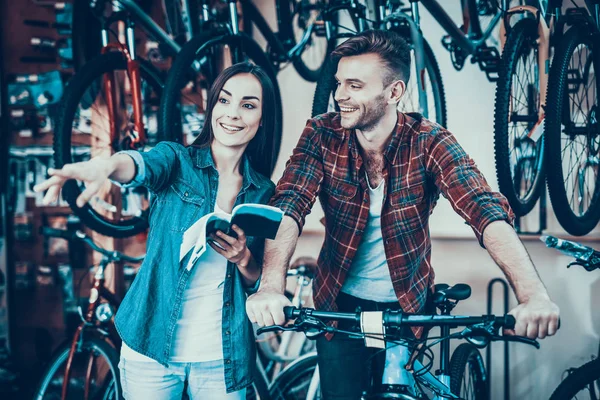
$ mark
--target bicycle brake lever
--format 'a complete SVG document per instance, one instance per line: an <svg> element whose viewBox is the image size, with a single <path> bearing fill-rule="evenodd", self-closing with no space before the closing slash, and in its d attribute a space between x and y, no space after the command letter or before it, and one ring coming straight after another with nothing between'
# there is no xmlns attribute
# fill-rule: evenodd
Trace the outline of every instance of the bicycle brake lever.
<svg viewBox="0 0 600 400"><path fill-rule="evenodd" d="M500 335L496 335L491 338L492 341L498 341L515 342L527 344L533 346L537 349L540 349L540 344L537 340L524 337L520 336L504 335L498 336Z"/></svg>
<svg viewBox="0 0 600 400"><path fill-rule="evenodd" d="M581 260L576 260L578 261L574 261L568 264L567 268L569 268L574 265L577 265L583 267L586 271L590 272L598 268L599 267L595 265L591 265L589 262L585 262Z"/></svg>
<svg viewBox="0 0 600 400"><path fill-rule="evenodd" d="M264 333L282 331L293 331L297 330L295 325L292 325L288 327L277 325L271 325L273 326L268 326L262 327L257 330L257 335L260 335Z"/></svg>

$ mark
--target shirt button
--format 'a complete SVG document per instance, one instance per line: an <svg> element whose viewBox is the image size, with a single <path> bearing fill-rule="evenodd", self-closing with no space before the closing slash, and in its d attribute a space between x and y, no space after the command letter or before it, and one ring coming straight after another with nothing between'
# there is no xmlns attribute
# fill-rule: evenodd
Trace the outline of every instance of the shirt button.
<svg viewBox="0 0 600 400"><path fill-rule="evenodd" d="M390 239L386 239L385 242L386 245L388 245L390 241L388 240Z"/></svg>
<svg viewBox="0 0 600 400"><path fill-rule="evenodd" d="M226 335L230 335L230 331L228 329L225 333Z"/></svg>
<svg viewBox="0 0 600 400"><path fill-rule="evenodd" d="M185 197L188 197L189 192L188 194L187 190L184 194Z"/></svg>
<svg viewBox="0 0 600 400"><path fill-rule="evenodd" d="M228 302L227 301L224 305L225 307L229 307L230 303Z"/></svg>
<svg viewBox="0 0 600 400"><path fill-rule="evenodd" d="M366 203L368 202L368 200L365 196L365 198L363 198L363 202Z"/></svg>
<svg viewBox="0 0 600 400"><path fill-rule="evenodd" d="M231 364L231 360L230 359L226 359L228 360L225 360L226 365L227 364Z"/></svg>
<svg viewBox="0 0 600 400"><path fill-rule="evenodd" d="M227 278L231 278L231 274L229 274L231 273L227 274Z"/></svg>

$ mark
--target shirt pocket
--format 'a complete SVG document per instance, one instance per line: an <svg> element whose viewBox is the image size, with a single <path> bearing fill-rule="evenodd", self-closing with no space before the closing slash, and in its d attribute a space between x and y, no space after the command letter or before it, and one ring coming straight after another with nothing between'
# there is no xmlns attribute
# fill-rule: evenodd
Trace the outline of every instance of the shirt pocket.
<svg viewBox="0 0 600 400"><path fill-rule="evenodd" d="M423 206L425 195L424 184L417 184L399 190L390 194L390 203L397 225L400 229L400 233L405 235L416 231L423 228L427 220L422 216Z"/></svg>
<svg viewBox="0 0 600 400"><path fill-rule="evenodd" d="M345 201L349 200L355 197L358 189L357 185L347 182L347 181L331 177L328 181L323 183L323 189L329 196L334 198L338 200Z"/></svg>
<svg viewBox="0 0 600 400"><path fill-rule="evenodd" d="M168 226L171 231L182 232L186 230L202 216L205 202L205 197L201 194L193 187L187 183L181 180L176 180L169 188L162 204L162 216L161 220Z"/></svg>

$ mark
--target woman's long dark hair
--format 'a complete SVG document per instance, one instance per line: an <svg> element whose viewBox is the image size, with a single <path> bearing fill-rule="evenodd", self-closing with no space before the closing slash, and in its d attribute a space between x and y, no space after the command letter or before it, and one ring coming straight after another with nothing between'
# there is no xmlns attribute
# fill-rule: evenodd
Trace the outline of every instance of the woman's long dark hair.
<svg viewBox="0 0 600 400"><path fill-rule="evenodd" d="M262 90L262 111L261 124L255 136L249 143L245 153L248 157L251 165L254 170L270 178L273 165L273 153L272 149L273 141L272 135L274 134L276 126L276 112L275 89L272 81L264 69L256 65L246 62L235 64L221 72L215 80L209 91L207 98L207 108L204 125L199 135L191 145L201 147L210 146L214 138L214 134L212 130L212 112L219 98L220 92L227 81L234 76L243 73L249 73L255 76L261 84Z"/></svg>

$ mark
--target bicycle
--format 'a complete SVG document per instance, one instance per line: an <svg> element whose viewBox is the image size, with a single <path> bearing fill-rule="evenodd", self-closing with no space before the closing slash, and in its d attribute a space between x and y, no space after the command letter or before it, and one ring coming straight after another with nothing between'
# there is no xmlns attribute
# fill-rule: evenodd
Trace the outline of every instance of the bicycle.
<svg viewBox="0 0 600 400"><path fill-rule="evenodd" d="M328 34L323 28L325 21L320 10L326 7L320 0L286 0L277 2L278 33L274 33L251 0L227 0L229 13L225 21L221 21L186 43L177 57L169 72L160 106L159 131L168 130L174 133L178 141L184 141L186 136L192 132L200 130L205 123L205 107L207 91L215 76L224 66L243 61L250 61L262 67L268 72L276 87L277 104L281 105L281 97L275 76L285 63L291 62L304 79L315 81L322 72L322 66L328 49L322 50L328 44L323 36ZM238 21L237 6L238 2L243 7L245 25L256 26L267 42L268 49L266 53L253 38L238 29ZM276 110L268 110L277 116L278 126L267 146L273 152L275 161L279 153L282 125L282 110L280 105ZM307 55L314 55L312 64L306 60ZM298 38L295 32L302 32L302 36Z"/></svg>
<svg viewBox="0 0 600 400"><path fill-rule="evenodd" d="M544 135L544 150L547 163L547 182L550 198L557 218L563 228L572 235L578 236L588 234L600 222L600 189L598 173L600 142L600 81L597 77L600 66L600 0L585 0L586 8L575 5L565 13L563 19L568 29L557 44L552 64L550 69L546 105L546 131Z"/></svg>
<svg viewBox="0 0 600 400"><path fill-rule="evenodd" d="M495 94L494 139L496 172L500 190L506 197L517 216L524 216L533 209L542 192L545 177L544 142L545 112L551 49L562 32L560 20L561 14L562 0L540 0L506 10L501 22L500 35L503 45L502 60ZM511 27L511 20L515 15L524 17Z"/></svg>
<svg viewBox="0 0 600 400"><path fill-rule="evenodd" d="M78 309L81 322L70 340L59 346L44 373L33 398L39 400L59 397L64 400L69 393L77 398L88 399L118 400L122 398L118 366L121 341L116 331L112 318L121 301L105 285L105 272L109 264L119 262L140 263L144 257L131 257L116 251L103 249L84 233L80 231L73 232L45 227L41 233L46 236L60 238L70 241L81 241L103 257L95 268L94 277L87 308L84 314L80 305Z"/></svg>
<svg viewBox="0 0 600 400"><path fill-rule="evenodd" d="M551 395L550 400L581 399L587 398L592 400L596 400L600 398L600 346L599 348L598 357L594 358L589 362L581 366L567 370L568 375L560 384ZM575 261L568 264L567 269L574 265L579 265L589 272L600 269L600 253L592 248L578 243L550 236L541 236L540 239L547 247L556 249L567 255L575 258Z"/></svg>
<svg viewBox="0 0 600 400"><path fill-rule="evenodd" d="M386 311L377 313L344 313L319 311L312 309L287 307L283 310L287 319L296 319L292 326L273 326L261 328L258 333L285 330L303 332L312 339L326 333L341 333L338 329L326 323L332 321L351 321L361 326L360 330L345 333L358 338L372 339L387 342L386 355L386 365L383 382L362 395L362 399L369 400L389 398L418 399L433 398L437 399L448 398L487 399L487 381L483 360L478 349L486 346L493 341L508 341L525 343L539 348L538 341L518 336L498 336L499 328L513 329L515 321L511 315L455 316L449 314L459 301L469 298L471 290L467 284L458 284L451 287L444 284L437 284L432 299L442 315L418 315L406 314L401 311ZM278 376L272 386L272 397L280 399L315 399L320 397L317 361L316 355L311 354L291 365ZM395 334L400 327L412 327L417 326L428 328L438 326L442 329L440 338L418 339L399 339ZM439 370L434 374L429 371L433 365L433 357L430 348L441 342ZM414 393L392 377L408 373L415 379ZM407 365L399 365L393 362L393 357L398 357L400 349L407 349L411 354ZM460 344L450 357L449 339L465 339L468 343ZM377 322L367 324L371 330L365 331L362 322L368 314ZM459 332L450 333L451 328L466 327ZM421 357L428 359L425 365L420 361Z"/></svg>

